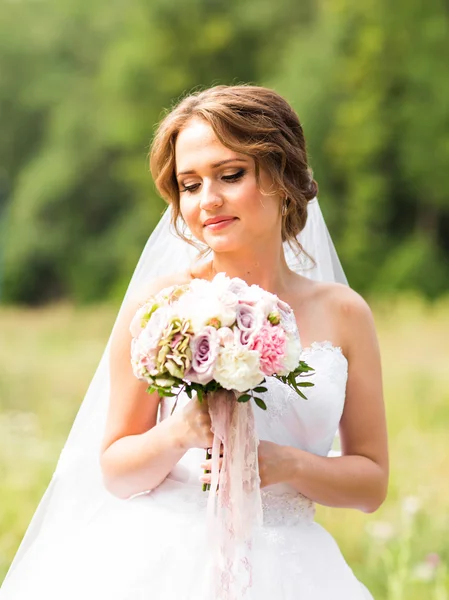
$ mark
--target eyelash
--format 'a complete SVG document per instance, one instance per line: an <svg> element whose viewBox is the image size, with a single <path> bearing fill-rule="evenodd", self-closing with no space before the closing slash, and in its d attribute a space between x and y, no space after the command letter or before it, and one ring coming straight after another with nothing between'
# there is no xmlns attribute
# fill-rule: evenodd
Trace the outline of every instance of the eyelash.
<svg viewBox="0 0 449 600"><path fill-rule="evenodd" d="M233 183L239 180L245 173L245 171L246 170L242 169L232 175L224 176L221 178L231 183ZM195 192L198 188L199 184L195 184L191 186L185 186L179 191L184 192L191 192L191 193Z"/></svg>

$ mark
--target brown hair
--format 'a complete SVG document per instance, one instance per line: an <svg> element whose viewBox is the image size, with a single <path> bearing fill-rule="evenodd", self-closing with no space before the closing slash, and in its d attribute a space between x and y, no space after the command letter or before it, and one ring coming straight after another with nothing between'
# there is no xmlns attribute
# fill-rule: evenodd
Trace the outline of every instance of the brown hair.
<svg viewBox="0 0 449 600"><path fill-rule="evenodd" d="M318 187L308 166L305 138L297 115L285 99L271 89L250 85L218 85L202 91L195 92L183 98L173 109L168 112L159 125L150 150L150 168L156 186L160 194L173 209L173 224L178 235L190 243L178 226L178 219L182 218L180 213L179 192L175 169L175 146L177 135L191 118L198 117L208 122L223 145L234 151L251 156L255 162L256 181L260 186L260 166L271 175L278 193L286 197L286 214L282 216L282 240L294 245L301 252L305 252L296 237L306 224L307 216L307 203L317 195Z"/></svg>

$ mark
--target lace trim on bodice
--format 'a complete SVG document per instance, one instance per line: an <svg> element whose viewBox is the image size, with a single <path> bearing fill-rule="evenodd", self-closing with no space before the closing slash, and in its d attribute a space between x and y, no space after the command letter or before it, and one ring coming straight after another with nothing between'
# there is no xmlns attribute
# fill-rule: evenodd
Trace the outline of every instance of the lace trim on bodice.
<svg viewBox="0 0 449 600"><path fill-rule="evenodd" d="M263 523L264 527L268 526L289 525L296 525L306 523L312 523L316 512L315 503L301 494L291 493L287 493L277 494L271 491L262 489L261 491L263 511Z"/></svg>
<svg viewBox="0 0 449 600"><path fill-rule="evenodd" d="M294 525L312 523L315 515L315 503L300 493L292 492L277 493L269 489L261 488L263 515L263 526ZM201 486L193 486L168 478L154 490L148 492L155 500L166 508L186 514L198 515L199 512L204 514L204 520L206 518L208 499L208 493L202 491Z"/></svg>
<svg viewBox="0 0 449 600"><path fill-rule="evenodd" d="M341 346L334 346L329 340L311 342L313 343L310 346L304 347L301 354L301 358L304 355L309 354L314 351L329 351L334 352L341 356L347 363L347 359L342 350Z"/></svg>

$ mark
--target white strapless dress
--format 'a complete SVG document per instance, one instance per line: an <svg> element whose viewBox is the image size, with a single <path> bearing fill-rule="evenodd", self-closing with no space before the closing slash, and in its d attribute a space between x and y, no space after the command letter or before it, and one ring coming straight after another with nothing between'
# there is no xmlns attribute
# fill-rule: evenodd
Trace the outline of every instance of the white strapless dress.
<svg viewBox="0 0 449 600"><path fill-rule="evenodd" d="M207 493L202 492L199 480L204 453L200 448L188 451L164 481L149 493L124 501L107 494L97 513L82 527L67 530L64 544L51 544L51 530L39 537L5 581L0 591L0 600L217 600L211 596L211 579L213 571L206 541L206 515ZM253 536L252 586L244 600L367 600L373 597L356 578L334 540L314 519L314 504L291 487L283 484L262 488L263 524ZM254 406L258 439L296 447L323 456L329 453L344 407L348 364L340 349L324 341L303 350L302 358L315 368L314 387L307 389L308 400L303 400L289 388L273 378L267 378L268 390L263 396L268 408L266 412ZM172 399L164 399L159 417L164 420L170 413Z"/></svg>

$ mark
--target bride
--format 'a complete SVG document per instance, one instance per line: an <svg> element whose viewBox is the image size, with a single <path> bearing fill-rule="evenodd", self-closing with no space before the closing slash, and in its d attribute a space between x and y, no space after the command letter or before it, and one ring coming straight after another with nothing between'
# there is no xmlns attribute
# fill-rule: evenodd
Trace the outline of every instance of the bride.
<svg viewBox="0 0 449 600"><path fill-rule="evenodd" d="M216 86L184 98L161 122L151 150L151 169L157 188L169 206L149 240L134 275L101 362L79 412L52 479L32 521L0 591L0 600L100 600L241 600L329 600L364 600L372 597L354 575L331 536L313 520L315 503L374 512L383 502L387 491L388 457L379 350L371 311L365 301L348 286L316 201L317 185L311 177L301 125L289 104L275 92L261 86ZM172 415L173 400L146 393L146 385L134 377L130 362L130 323L136 311L148 296L168 286L197 278L212 279L219 271L257 285L279 296L293 308L303 350L301 358L314 368L314 386L307 389L306 401L275 378L267 378L266 411L254 408L263 519L233 565L227 565L218 581L205 516L208 493L202 491L202 482L210 483L210 460L205 460L205 449L212 447L213 437L207 403L181 396ZM341 435L342 456L328 456L337 427Z"/></svg>

